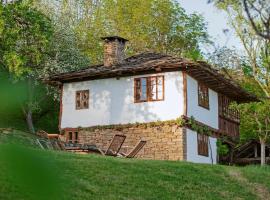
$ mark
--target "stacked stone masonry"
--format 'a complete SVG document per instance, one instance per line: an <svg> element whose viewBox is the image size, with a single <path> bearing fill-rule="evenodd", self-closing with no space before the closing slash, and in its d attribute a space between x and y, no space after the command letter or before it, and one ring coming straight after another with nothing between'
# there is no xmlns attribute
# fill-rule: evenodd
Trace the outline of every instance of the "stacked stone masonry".
<svg viewBox="0 0 270 200"><path fill-rule="evenodd" d="M175 125L161 125L163 126L147 127L135 127L118 129L114 128L108 128L84 129L79 130L79 143L92 144L96 145L102 149L107 149L112 139L115 134L121 134L126 135L126 139L122 147L120 152L127 153L132 150L135 145L141 140L146 140L147 142L143 149L138 153L137 158L147 159L164 160L186 160L186 129Z"/></svg>
<svg viewBox="0 0 270 200"><path fill-rule="evenodd" d="M108 41L104 43L104 66L109 66L107 67L121 63L124 59L124 49L125 45L123 42L116 40L112 41Z"/></svg>

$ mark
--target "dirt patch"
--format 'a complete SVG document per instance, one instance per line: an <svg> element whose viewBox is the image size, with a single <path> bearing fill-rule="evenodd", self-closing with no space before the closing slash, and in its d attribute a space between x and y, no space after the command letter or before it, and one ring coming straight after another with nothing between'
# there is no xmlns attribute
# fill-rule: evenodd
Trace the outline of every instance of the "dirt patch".
<svg viewBox="0 0 270 200"><path fill-rule="evenodd" d="M266 200L270 200L270 193L266 187L264 185L256 183L252 183L241 174L241 172L236 169L230 169L229 171L229 175L234 179L238 181L242 184L248 187L252 193L256 195L259 199Z"/></svg>

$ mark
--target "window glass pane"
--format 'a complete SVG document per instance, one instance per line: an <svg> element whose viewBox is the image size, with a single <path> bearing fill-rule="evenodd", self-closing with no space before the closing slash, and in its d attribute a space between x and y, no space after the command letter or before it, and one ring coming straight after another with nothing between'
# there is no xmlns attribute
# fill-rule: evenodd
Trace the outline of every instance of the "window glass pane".
<svg viewBox="0 0 270 200"><path fill-rule="evenodd" d="M163 88L163 77L158 77L158 81L157 90L158 91L157 98L159 100L163 99L163 91L164 93Z"/></svg>
<svg viewBox="0 0 270 200"><path fill-rule="evenodd" d="M74 139L75 141L73 142L78 143L78 132L75 132L75 137L74 135L75 138Z"/></svg>
<svg viewBox="0 0 270 200"><path fill-rule="evenodd" d="M150 86L149 92L150 92L149 96L150 94L150 99L152 100L156 100L157 98L157 84L156 80L157 82L157 77L151 77L149 78L150 80L150 84L149 88Z"/></svg>
<svg viewBox="0 0 270 200"><path fill-rule="evenodd" d="M69 137L68 142L72 143L72 132L69 132L69 134L68 139Z"/></svg>
<svg viewBox="0 0 270 200"><path fill-rule="evenodd" d="M81 103L80 105L81 100L80 95L81 97L81 93L80 92L76 92L76 107L77 109L80 108L80 107Z"/></svg>
<svg viewBox="0 0 270 200"><path fill-rule="evenodd" d="M140 98L141 96L140 100L147 100L147 79L145 78L141 78L141 94Z"/></svg>
<svg viewBox="0 0 270 200"><path fill-rule="evenodd" d="M209 98L208 87L204 86L204 85L199 83L198 88L198 102L200 106L207 108L209 108Z"/></svg>
<svg viewBox="0 0 270 200"><path fill-rule="evenodd" d="M163 78L164 77L160 76L156 78L158 79L158 85L163 85Z"/></svg>
<svg viewBox="0 0 270 200"><path fill-rule="evenodd" d="M141 92L141 83L140 79L135 79L135 100L138 101L140 100Z"/></svg>

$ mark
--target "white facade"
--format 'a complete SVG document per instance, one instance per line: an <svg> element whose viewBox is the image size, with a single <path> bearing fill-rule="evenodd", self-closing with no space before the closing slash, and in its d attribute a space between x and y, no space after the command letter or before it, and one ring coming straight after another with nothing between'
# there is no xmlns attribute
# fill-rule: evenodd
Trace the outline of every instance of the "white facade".
<svg viewBox="0 0 270 200"><path fill-rule="evenodd" d="M208 148L209 156L202 156L198 154L198 150L197 145L198 147L197 140L197 134L196 132L189 129L187 129L186 133L187 133L186 137L187 139L186 143L187 147L187 161L193 162L196 163L201 163L216 164L217 162L217 139L212 137L209 137L209 143Z"/></svg>
<svg viewBox="0 0 270 200"><path fill-rule="evenodd" d="M164 91L165 97L164 101L134 103L134 78L139 77L155 76L157 74L128 77L124 77L119 79L113 78L87 81L70 83L63 84L62 111L61 129L66 128L89 127L99 125L128 124L126 123L146 122L172 120L181 116L184 112L183 77L182 72L178 71L174 72L159 73L158 75L164 75L164 81L165 89ZM75 101L75 95L77 90L89 90L90 95L89 100L89 109L76 110Z"/></svg>
<svg viewBox="0 0 270 200"><path fill-rule="evenodd" d="M155 74L116 78L102 79L68 83L63 84L62 106L61 129L69 128L88 127L102 125L109 125L135 123L144 123L158 121L173 120L185 114L185 98L184 96L185 92L183 74L181 71L169 72ZM218 94L209 88L209 110L198 105L198 82L187 74L186 79L186 91L187 105L186 109L188 118L193 116L196 120L214 128L218 129ZM134 103L134 78L151 76L164 75L164 101L159 101ZM187 161L198 163L211 163L215 164L217 161L217 153L216 138L209 137L209 157L198 155L197 140L197 133L187 128ZM89 90L89 109L76 110L76 91L80 90Z"/></svg>
<svg viewBox="0 0 270 200"><path fill-rule="evenodd" d="M187 75L187 116L189 117L193 116L196 120L214 128L218 129L218 94L214 91L210 89L209 90L209 109L199 106L198 101L198 81L197 81L193 78Z"/></svg>

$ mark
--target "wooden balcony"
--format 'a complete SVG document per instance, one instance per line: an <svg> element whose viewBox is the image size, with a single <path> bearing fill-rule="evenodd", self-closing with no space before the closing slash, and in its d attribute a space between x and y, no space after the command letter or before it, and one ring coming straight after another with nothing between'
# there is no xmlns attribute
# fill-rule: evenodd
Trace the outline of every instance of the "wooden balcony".
<svg viewBox="0 0 270 200"><path fill-rule="evenodd" d="M241 125L237 122L230 120L227 119L222 117L219 117L219 130L223 133L228 136L236 139L239 138L239 125Z"/></svg>
<svg viewBox="0 0 270 200"><path fill-rule="evenodd" d="M231 108L230 105L232 102L232 100L227 97L223 95L219 95L219 130L226 135L232 138L237 139L239 138L239 134L240 118L239 112L235 109Z"/></svg>

